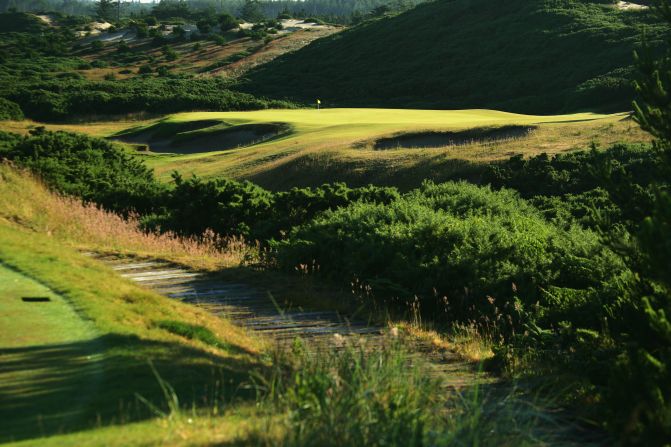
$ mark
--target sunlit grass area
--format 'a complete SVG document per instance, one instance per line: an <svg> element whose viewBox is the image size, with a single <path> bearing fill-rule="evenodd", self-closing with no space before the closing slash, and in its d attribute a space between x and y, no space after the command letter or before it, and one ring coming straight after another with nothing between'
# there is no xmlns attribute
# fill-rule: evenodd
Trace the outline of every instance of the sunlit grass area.
<svg viewBox="0 0 671 447"><path fill-rule="evenodd" d="M86 124L46 125L48 130L64 130L116 138L134 144L134 151L166 181L173 170L208 177L226 177L251 180L271 189L283 189L294 186L311 186L334 181L344 181L353 185L373 183L399 186L404 189L418 186L423 179L443 180L477 177L484 164L507 159L514 155L532 156L543 152L553 154L586 149L592 144L605 148L615 143L650 142L650 137L626 114L605 115L589 113L553 116L524 115L488 110L327 109L319 110L266 110L247 112L200 112L176 114L160 119L115 121ZM477 137L482 130L506 128L512 125L525 131L500 138ZM0 129L23 133L41 124L29 121L0 123ZM408 144L400 143L398 147L380 148L379 141L403 137L413 135ZM411 147L418 142L421 147Z"/></svg>
<svg viewBox="0 0 671 447"><path fill-rule="evenodd" d="M0 336L3 412L4 424L0 441L20 440L97 426L122 423L157 416L136 397L140 396L160 408L166 403L156 374L160 374L183 399L182 404L197 409L225 406L234 400L254 399L254 392L240 390L241 383L249 381L249 371L265 367L260 358L263 342L226 320L139 287L81 252L93 250L115 250L134 255L149 251L185 259L203 257L206 264L218 256L207 245L172 237L153 237L139 231L132 222L53 194L29 175L4 165L0 167L0 287L2 303L0 317L4 330ZM183 334L162 325L166 321L209 335L208 340ZM25 302L23 298L40 299Z"/></svg>
<svg viewBox="0 0 671 447"><path fill-rule="evenodd" d="M248 179L274 189L314 185L332 181L345 181L354 185L371 183L395 185L404 188L418 186L422 179L431 178L438 181L474 175L483 163L506 159L515 154L530 156L545 152L551 154L587 148L592 142L604 148L616 142L644 142L650 140L626 114L602 115L587 113L557 116L528 116L487 110L449 111L374 109L327 109L323 110L277 110L229 113L194 113L173 115L159 124L165 126L208 120L220 121L231 126L267 123L286 123L291 130L268 141L223 151L210 151L217 137L215 125L210 130L210 139L207 128L188 135L193 139L189 155L147 154L146 161L164 178L173 170L209 177L222 176ZM458 132L473 129L513 126L530 126L526 135L498 140L476 140L457 145L452 144L436 147L405 147L383 150L375 148L377 140L407 134ZM198 150L198 143L205 143L209 150L203 153ZM133 131L140 134L146 127L138 127Z"/></svg>

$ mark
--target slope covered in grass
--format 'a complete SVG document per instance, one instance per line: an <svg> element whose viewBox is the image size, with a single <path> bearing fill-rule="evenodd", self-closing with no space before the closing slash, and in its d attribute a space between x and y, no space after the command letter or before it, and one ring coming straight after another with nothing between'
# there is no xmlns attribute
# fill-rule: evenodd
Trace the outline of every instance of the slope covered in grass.
<svg viewBox="0 0 671 447"><path fill-rule="evenodd" d="M326 182L345 182L353 187L371 184L397 186L403 189L417 188L426 177L438 181L475 176L485 163L508 159L512 154L535 155L542 152L555 153L586 148L592 141L603 147L619 142L646 142L650 139L625 114L605 115L589 113L545 116L512 114L493 110L432 110L331 108L322 110L271 110L244 112L200 112L171 115L158 122L146 122L111 136L127 142L146 142L152 151L161 152L165 143L179 138L191 153L159 154L142 151L137 152L156 173L158 178L169 179L174 169L187 175L193 173L203 177L224 177L250 180L268 189L281 190L297 186L318 186ZM289 127L288 133L259 143L233 149L207 152L214 147L226 147L225 135L217 132L223 125L233 125L232 129L273 124ZM496 141L481 134L506 126L526 126L535 130ZM402 139L409 134L412 138L410 143L380 150L385 141ZM80 126L77 131L89 133L100 132L96 126ZM201 128L194 132L179 132L194 126ZM468 144L455 144L458 136ZM201 144L208 137L209 147Z"/></svg>
<svg viewBox="0 0 671 447"><path fill-rule="evenodd" d="M582 0L514 0L503 2L487 0L440 0L421 5L406 13L369 22L350 30L321 39L298 51L281 57L251 73L248 88L252 92L311 101L321 98L324 105L415 107L430 108L488 108L527 113L556 113L586 109L608 111L629 110L633 92L630 86L633 60L632 51L641 42L643 27L651 44L658 44L663 38L663 30L649 10L619 10L612 4Z"/></svg>
<svg viewBox="0 0 671 447"><path fill-rule="evenodd" d="M0 442L27 439L114 423L121 423L156 416L138 395L161 408L165 408L166 398L150 364L174 389L184 406L212 410L233 400L254 399L254 394L239 387L248 380L250 370L263 367L259 360L260 341L249 338L243 330L202 310L164 297L134 285L106 266L82 254L77 250L113 249L115 245L124 246L129 253L148 251L198 258L203 252L195 246L190 254L187 245L180 251L176 238L165 239L148 237L127 222L91 207L82 206L78 202L57 197L31 177L7 165L0 165L0 289L0 323L11 330L0 336L1 395L3 404L3 427L0 431ZM165 328L164 321L196 329L219 342L181 335ZM20 298L30 295L51 297L51 302L30 303L31 306L51 306L47 315L45 307L24 307Z"/></svg>

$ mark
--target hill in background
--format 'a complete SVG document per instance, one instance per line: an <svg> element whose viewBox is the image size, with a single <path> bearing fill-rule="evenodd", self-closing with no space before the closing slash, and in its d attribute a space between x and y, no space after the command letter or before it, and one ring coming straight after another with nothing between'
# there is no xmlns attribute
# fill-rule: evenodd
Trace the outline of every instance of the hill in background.
<svg viewBox="0 0 671 447"><path fill-rule="evenodd" d="M316 41L300 50L276 59L250 73L246 90L259 94L309 101L321 98L325 106L364 106L418 108L489 108L525 113L557 113L587 109L607 112L628 110L633 96L630 80L632 76L632 51L641 44L643 30L652 46L658 45L664 38L664 30L650 10L619 10L615 4L570 0L513 0L502 2L487 0L442 0L419 6L405 13L370 21L346 31Z"/></svg>

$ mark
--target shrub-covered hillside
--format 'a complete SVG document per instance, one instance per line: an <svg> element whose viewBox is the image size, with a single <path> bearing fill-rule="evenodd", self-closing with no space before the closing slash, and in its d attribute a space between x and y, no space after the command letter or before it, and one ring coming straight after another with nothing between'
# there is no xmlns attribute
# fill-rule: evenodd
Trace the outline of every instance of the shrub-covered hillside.
<svg viewBox="0 0 671 447"><path fill-rule="evenodd" d="M147 38L131 47L123 41L104 44L97 40L85 45L76 36L85 18L65 17L57 27L46 26L33 15L22 13L0 13L0 120L29 118L44 121L64 121L112 115L124 115L147 112L152 113L166 113L195 110L248 110L290 107L294 105L279 101L270 101L235 91L233 83L222 78L196 79L190 75L170 73L168 69L179 63L174 60L179 57L169 46L165 46L160 60L148 54L155 46L152 39ZM145 72L132 71L133 76L127 79L117 79L112 71L105 79L94 81L86 79L82 72L113 66L116 70L130 73L135 63L145 62ZM184 43L182 38L166 39L165 43L171 42Z"/></svg>
<svg viewBox="0 0 671 447"><path fill-rule="evenodd" d="M583 109L618 111L629 109L633 93L630 83L633 73L632 50L640 44L643 28L653 46L663 40L664 31L650 10L619 10L611 3L582 0L513 0L502 2L487 0L440 0L419 6L403 14L370 21L352 29L314 42L305 48L260 67L250 75L249 90L258 93L311 101L320 97L325 105L413 107L434 108L488 108L527 113L553 113Z"/></svg>

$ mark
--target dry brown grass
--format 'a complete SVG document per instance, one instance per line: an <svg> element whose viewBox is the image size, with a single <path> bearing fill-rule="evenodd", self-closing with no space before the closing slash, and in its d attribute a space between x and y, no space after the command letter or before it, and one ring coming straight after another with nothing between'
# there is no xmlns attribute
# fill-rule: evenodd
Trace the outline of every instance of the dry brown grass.
<svg viewBox="0 0 671 447"><path fill-rule="evenodd" d="M8 164L2 164L0 168L0 219L59 239L78 249L100 252L110 252L157 257L208 270L239 265L246 259L254 255L256 249L238 238L224 238L208 232L199 238L180 237L172 233L150 233L142 231L137 216L126 218L99 208L93 204L84 204L76 199L59 195L50 191L29 173L17 170Z"/></svg>
<svg viewBox="0 0 671 447"><path fill-rule="evenodd" d="M236 38L223 45L208 41L199 41L200 48L196 50L193 42L173 43L169 45L178 53L178 58L175 62L166 60L161 47L153 47L145 41L137 42L132 42L128 45L136 51L140 52L153 60L152 65L156 67L163 65L167 66L173 73L185 73L198 74L202 76L216 76L239 77L253 67L267 62L285 53L296 50L321 37L327 36L341 30L336 26L316 29L298 31L284 35L265 44L261 42L254 41L250 38ZM106 75L114 75L116 79L126 79L137 76L140 67L147 64L147 59L129 65L100 68L78 71L87 79L97 81L103 80ZM237 53L248 51L252 54L223 68L201 73L203 68L217 61L223 60ZM105 49L95 54L82 53L81 57L91 62L104 57L113 58L116 50L116 45L108 45Z"/></svg>
<svg viewBox="0 0 671 447"><path fill-rule="evenodd" d="M424 345L432 347L436 352L451 352L456 354L461 358L470 362L478 363L491 358L494 356L492 349L494 345L493 340L489 337L485 335L474 325L455 325L447 332L440 332L427 325L421 325L411 322L401 320L399 321L389 321L388 326L397 328L411 338L418 341Z"/></svg>
<svg viewBox="0 0 671 447"><path fill-rule="evenodd" d="M15 133L22 135L26 135L32 130L38 127L43 127L49 131L58 131L79 132L98 137L106 137L135 126L146 126L158 120L147 119L141 116L135 117L127 117L113 121L108 121L92 122L83 124L54 124L42 123L31 120L13 121L0 121L0 130Z"/></svg>
<svg viewBox="0 0 671 447"><path fill-rule="evenodd" d="M238 61L209 73L213 75L223 75L233 78L237 78L243 75L253 68L268 62L283 54L297 50L317 39L323 37L333 34L341 30L341 28L331 26L324 28L298 31L288 34L283 35L279 38L273 40L254 53Z"/></svg>

